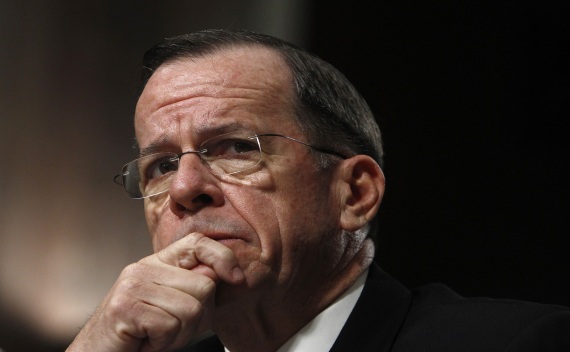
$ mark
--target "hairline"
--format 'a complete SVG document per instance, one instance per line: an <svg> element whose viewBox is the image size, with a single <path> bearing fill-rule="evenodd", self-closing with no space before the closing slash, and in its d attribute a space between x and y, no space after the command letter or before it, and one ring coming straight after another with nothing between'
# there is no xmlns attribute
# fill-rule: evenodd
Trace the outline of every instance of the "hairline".
<svg viewBox="0 0 570 352"><path fill-rule="evenodd" d="M248 48L255 48L264 49L274 54L285 64L292 79L287 82L292 90L293 94L292 104L293 120L299 128L301 133L306 137L310 139L311 137L307 130L307 126L301 122L303 114L314 114L303 106L298 80L297 74L291 61L283 51L271 45L259 42L254 42L240 41L238 42L225 42L196 51L190 52L184 52L176 54L160 63L153 71L148 67L142 67L152 72L142 84L142 88L139 95L139 99L148 82L159 68L168 65L189 60L205 58L211 55L219 54L233 49ZM311 149L312 154L318 157L320 153L316 152ZM322 161L318 164L323 164L323 158L317 158ZM328 159L328 155L323 156ZM309 140L309 143L313 142Z"/></svg>

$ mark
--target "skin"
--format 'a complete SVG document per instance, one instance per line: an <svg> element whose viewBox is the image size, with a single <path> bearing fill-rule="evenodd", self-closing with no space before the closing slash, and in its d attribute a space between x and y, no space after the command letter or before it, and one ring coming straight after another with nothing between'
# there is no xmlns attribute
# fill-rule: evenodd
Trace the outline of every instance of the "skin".
<svg viewBox="0 0 570 352"><path fill-rule="evenodd" d="M255 168L231 177L213 176L195 154L185 155L167 193L145 200L145 214L152 239L154 254L126 268L98 309L67 351L163 351L179 347L211 328L231 351L274 351L347 289L369 265L374 254L371 242L359 229L373 217L379 207L384 187L384 178L377 164L369 157L360 155L341 161L328 170L317 169L313 158L305 146L280 138L263 139L263 161ZM162 65L151 77L136 106L135 125L139 145L143 151L194 151L202 141L226 131L247 129L257 133L278 133L307 141L293 117L294 87L291 73L283 60L272 51L259 47L235 47L194 59L179 59Z"/></svg>

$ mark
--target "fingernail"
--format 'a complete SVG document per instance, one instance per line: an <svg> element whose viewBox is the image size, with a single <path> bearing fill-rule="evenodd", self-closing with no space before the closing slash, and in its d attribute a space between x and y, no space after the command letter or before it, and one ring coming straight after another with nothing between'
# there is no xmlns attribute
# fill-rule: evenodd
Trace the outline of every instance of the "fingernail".
<svg viewBox="0 0 570 352"><path fill-rule="evenodd" d="M239 267L236 267L231 270L232 279L236 281L240 281L244 279L244 275L242 271Z"/></svg>

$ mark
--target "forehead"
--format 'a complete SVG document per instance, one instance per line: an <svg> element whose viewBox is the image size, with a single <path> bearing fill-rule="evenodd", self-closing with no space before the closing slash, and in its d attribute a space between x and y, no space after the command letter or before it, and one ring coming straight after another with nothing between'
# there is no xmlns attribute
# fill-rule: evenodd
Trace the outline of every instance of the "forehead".
<svg viewBox="0 0 570 352"><path fill-rule="evenodd" d="M222 127L226 124L231 125L241 124L255 128L280 125L290 125L292 121L294 94L293 77L284 59L273 51L262 47L232 47L197 58L181 58L161 65L150 78L138 101L135 114L135 128L140 145L161 138L198 133L202 130Z"/></svg>

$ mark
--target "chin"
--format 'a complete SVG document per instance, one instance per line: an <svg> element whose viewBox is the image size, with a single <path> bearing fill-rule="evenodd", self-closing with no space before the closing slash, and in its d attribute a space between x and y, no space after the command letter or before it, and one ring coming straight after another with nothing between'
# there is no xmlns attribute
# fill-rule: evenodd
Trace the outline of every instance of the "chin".
<svg viewBox="0 0 570 352"><path fill-rule="evenodd" d="M237 305L242 306L244 300L249 296L250 290L246 282L245 282L240 285L232 285L222 282L217 286L215 300L216 310L222 309L222 312L226 308L233 311L233 306Z"/></svg>
<svg viewBox="0 0 570 352"><path fill-rule="evenodd" d="M245 276L245 281L239 285L231 285L221 281L216 290L216 306L224 306L239 302L240 307L248 302L254 302L258 297L257 292L267 292L267 288L271 287L275 285L271 271L265 266L260 264L257 260L250 260L245 257L241 257L237 253L240 264Z"/></svg>

